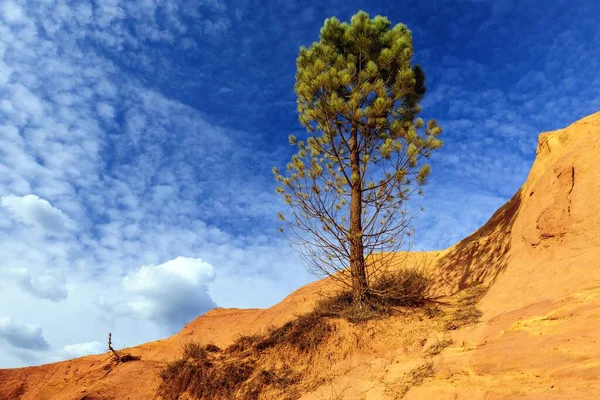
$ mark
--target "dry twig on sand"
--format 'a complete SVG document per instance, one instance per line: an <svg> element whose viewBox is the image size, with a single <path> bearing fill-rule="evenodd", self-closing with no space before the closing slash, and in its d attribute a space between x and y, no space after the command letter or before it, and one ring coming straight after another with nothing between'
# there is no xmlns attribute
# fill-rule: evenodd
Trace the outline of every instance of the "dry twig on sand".
<svg viewBox="0 0 600 400"><path fill-rule="evenodd" d="M119 352L114 349L112 345L112 333L109 332L108 339L108 349L112 354L112 358L109 364L104 368L110 372L113 366L130 361L140 360L142 356L134 356L130 354L132 353Z"/></svg>

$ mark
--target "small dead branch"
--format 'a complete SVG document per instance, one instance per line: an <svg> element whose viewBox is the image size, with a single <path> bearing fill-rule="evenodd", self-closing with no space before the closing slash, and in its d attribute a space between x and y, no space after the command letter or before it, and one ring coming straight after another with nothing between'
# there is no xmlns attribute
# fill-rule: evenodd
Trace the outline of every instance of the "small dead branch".
<svg viewBox="0 0 600 400"><path fill-rule="evenodd" d="M109 332L108 337L108 347L109 351L111 351L113 355L113 361L117 363L117 364L121 362L121 357L119 353L112 347L112 333Z"/></svg>
<svg viewBox="0 0 600 400"><path fill-rule="evenodd" d="M121 352L115 350L112 345L112 333L109 332L108 339L108 350L112 353L112 357L110 363L104 367L108 371L107 375L113 367L121 363L132 361L140 360L142 356L134 356L130 353L121 351Z"/></svg>

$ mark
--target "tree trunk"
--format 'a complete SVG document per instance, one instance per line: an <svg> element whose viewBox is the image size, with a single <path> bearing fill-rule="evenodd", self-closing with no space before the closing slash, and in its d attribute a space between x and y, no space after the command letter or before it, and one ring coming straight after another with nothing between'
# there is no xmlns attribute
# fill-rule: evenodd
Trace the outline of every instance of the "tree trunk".
<svg viewBox="0 0 600 400"><path fill-rule="evenodd" d="M352 173L350 216L350 268L352 283L352 289L353 301L356 306L362 308L366 299L366 294L368 287L366 276L363 243L362 220L362 186L360 174L360 164L358 144L358 133L356 127L351 131L350 152L351 169Z"/></svg>

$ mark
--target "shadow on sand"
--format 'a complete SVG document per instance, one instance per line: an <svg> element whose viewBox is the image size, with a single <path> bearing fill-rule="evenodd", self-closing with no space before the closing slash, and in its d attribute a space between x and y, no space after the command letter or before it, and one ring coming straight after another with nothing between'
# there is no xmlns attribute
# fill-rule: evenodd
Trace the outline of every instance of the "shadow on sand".
<svg viewBox="0 0 600 400"><path fill-rule="evenodd" d="M508 202L495 212L485 225L472 234L461 241L452 248L449 253L438 261L435 268L438 272L434 289L450 294L475 284L482 283L492 284L507 267L512 237L511 233L514 222L522 201L521 188Z"/></svg>

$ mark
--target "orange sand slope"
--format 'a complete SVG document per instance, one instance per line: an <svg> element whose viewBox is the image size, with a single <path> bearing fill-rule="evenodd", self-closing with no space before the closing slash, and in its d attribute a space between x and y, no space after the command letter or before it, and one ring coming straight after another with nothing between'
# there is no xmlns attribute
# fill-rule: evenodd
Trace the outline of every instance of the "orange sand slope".
<svg viewBox="0 0 600 400"><path fill-rule="evenodd" d="M600 397L600 228L600 170L597 165L600 155L600 112L581 120L564 129L540 135L536 159L526 182L510 201L498 210L484 226L457 244L443 251L408 255L428 262L436 280L435 290L440 294L451 294L476 282L491 286L479 306L484 313L480 323L447 334L454 343L432 358L434 374L406 392L405 399L594 399ZM133 355L140 355L142 360L123 364L106 373L107 355L92 356L36 367L0 370L0 399L88 399L152 399L159 383L158 373L165 363L178 357L183 343L193 340L226 346L242 334L264 331L269 326L277 326L299 314L309 311L321 293L331 290L331 282L322 280L300 288L274 307L264 310L215 309L191 322L179 333L165 340L148 343L129 349ZM410 370L423 362L423 350L433 339L427 323L392 319L367 324L373 337L369 346L358 346L356 351L337 358L328 369L332 374L326 384L306 391L302 398L391 399L399 397L389 391L390 384L402 378ZM409 343L408 336L420 338Z"/></svg>

